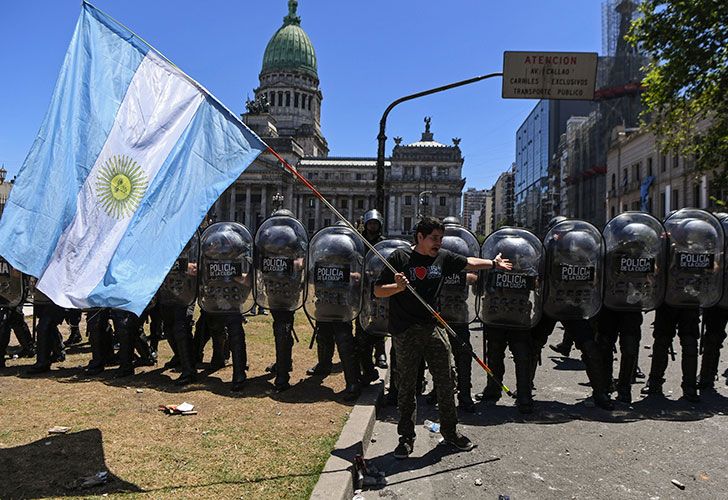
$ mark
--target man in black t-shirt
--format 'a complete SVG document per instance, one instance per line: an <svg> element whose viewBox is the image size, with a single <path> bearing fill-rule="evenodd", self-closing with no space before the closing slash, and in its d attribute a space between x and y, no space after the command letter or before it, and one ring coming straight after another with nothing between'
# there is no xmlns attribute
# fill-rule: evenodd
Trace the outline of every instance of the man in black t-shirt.
<svg viewBox="0 0 728 500"><path fill-rule="evenodd" d="M416 244L412 249L396 249L387 260L398 271L395 275L388 267L384 269L375 285L374 295L381 298L389 296L389 328L395 349L397 367L395 375L399 390L398 403L400 418L398 426L399 444L394 451L395 458L406 458L412 451L415 438L416 388L418 369L422 358L426 359L436 390L441 424L440 431L446 442L463 451L470 451L473 447L472 442L457 431L457 416L454 398L455 389L451 366L451 349L445 333L428 310L406 287L409 283L427 303L434 308L445 276L465 270L478 270L496 267L507 270L511 268L510 262L499 255L493 260L462 256L440 248L444 232L444 225L437 219L426 217L418 223L415 233Z"/></svg>

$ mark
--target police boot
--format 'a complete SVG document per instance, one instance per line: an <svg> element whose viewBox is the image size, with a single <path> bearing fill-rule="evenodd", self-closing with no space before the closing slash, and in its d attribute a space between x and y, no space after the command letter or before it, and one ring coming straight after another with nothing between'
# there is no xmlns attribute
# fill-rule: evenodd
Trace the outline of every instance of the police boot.
<svg viewBox="0 0 728 500"><path fill-rule="evenodd" d="M19 357L33 357L35 354L34 342L30 331L24 319L20 319L18 326L15 330L15 334L22 349L18 354Z"/></svg>
<svg viewBox="0 0 728 500"><path fill-rule="evenodd" d="M609 395L607 380L603 370L604 365L600 351L596 343L592 341L586 341L582 348L582 360L584 363L589 381L592 388L594 402L596 406L605 410L610 411L615 409Z"/></svg>
<svg viewBox="0 0 728 500"><path fill-rule="evenodd" d="M222 332L216 333L211 336L213 352L210 364L210 368L213 372L219 370L225 367L225 345L227 336L223 330Z"/></svg>
<svg viewBox="0 0 728 500"><path fill-rule="evenodd" d="M690 337L691 338L681 339L682 354L681 358L682 376L682 398L690 402L695 403L700 401L697 391L698 348L697 339Z"/></svg>
<svg viewBox="0 0 728 500"><path fill-rule="evenodd" d="M233 368L232 385L231 390L234 392L240 391L244 388L247 377L246 373L247 361L247 353L245 341L244 332L240 331L241 332L230 332L229 338L232 361Z"/></svg>
<svg viewBox="0 0 728 500"><path fill-rule="evenodd" d="M50 332L45 328L44 328L42 323L39 323L39 327L37 331L37 337L36 360L35 364L30 367L27 371L28 374L37 374L46 372L50 370L51 363L50 359L51 353L51 348L49 336Z"/></svg>
<svg viewBox="0 0 728 500"><path fill-rule="evenodd" d="M326 377L331 373L334 353L334 339L331 338L330 331L319 328L316 338L317 356L318 361L316 365L306 371L307 375ZM350 354L354 362L356 362L352 346ZM340 356L343 366L344 360L340 352ZM359 377L356 377L357 383Z"/></svg>
<svg viewBox="0 0 728 500"><path fill-rule="evenodd" d="M378 380L379 378L379 374L374 365L373 360L373 346L370 338L368 334L363 332L355 338L356 348L356 354L361 370L361 379L362 385L367 385Z"/></svg>
<svg viewBox="0 0 728 500"><path fill-rule="evenodd" d="M705 392L715 392L714 384L717 374L719 362L720 350L720 346L712 342L704 345L701 363L698 387L702 393Z"/></svg>
<svg viewBox="0 0 728 500"><path fill-rule="evenodd" d="M292 318L291 321L285 320L274 321L274 334L276 357L275 367L276 367L274 384L276 392L281 392L290 388L290 372L292 369L292 349L294 341L291 330L292 328Z"/></svg>
<svg viewBox="0 0 728 500"><path fill-rule="evenodd" d="M70 326L70 335L64 343L66 347L73 345L79 344L82 342L82 338L80 332L79 326Z"/></svg>
<svg viewBox="0 0 728 500"><path fill-rule="evenodd" d="M126 377L134 374L133 358L134 354L133 341L128 327L124 325L118 333L119 347L119 367L116 373L116 377Z"/></svg>
<svg viewBox="0 0 728 500"><path fill-rule="evenodd" d="M140 328L134 332L133 342L134 340L134 348L139 356L139 360L135 360L134 366L155 366L157 362L156 357L156 353L151 350L149 343L141 328Z"/></svg>
<svg viewBox="0 0 728 500"><path fill-rule="evenodd" d="M630 335L624 336L620 339L620 366L617 384L617 400L629 404L632 402L631 386L635 369L637 365L640 338Z"/></svg>
<svg viewBox="0 0 728 500"><path fill-rule="evenodd" d="M181 374L175 381L175 385L184 386L193 383L197 380L197 371L195 366L193 349L192 344L192 337L186 331L182 333L182 338L178 337L176 339L177 355L179 359Z"/></svg>
<svg viewBox="0 0 728 500"><path fill-rule="evenodd" d="M88 364L84 370L84 374L91 376L97 375L104 371L105 364L104 358L107 350L105 348L103 344L106 333L105 327L101 332L99 328L94 328L89 334L89 341L91 349L92 357Z"/></svg>
<svg viewBox="0 0 728 500"><path fill-rule="evenodd" d="M10 328L5 325L0 325L0 368L6 368L5 357L7 349L10 339Z"/></svg>
<svg viewBox="0 0 728 500"><path fill-rule="evenodd" d="M485 387L482 393L475 395L476 399L488 402L496 402L501 398L502 392L500 384L503 380L505 369L504 362L505 350L507 346L506 340L500 335L494 333L490 333L486 341L487 364L491 369L493 376L489 376Z"/></svg>
<svg viewBox="0 0 728 500"><path fill-rule="evenodd" d="M521 359L515 356L515 365L517 393L516 403L518 411L523 414L529 414L533 412L534 406L532 395L530 357L527 356Z"/></svg>
<svg viewBox="0 0 728 500"><path fill-rule="evenodd" d="M387 369L388 367L387 358L385 350L385 343L383 338L377 340L374 345L374 356L376 360L376 365L378 368Z"/></svg>
<svg viewBox="0 0 728 500"><path fill-rule="evenodd" d="M646 385L641 391L642 394L660 396L664 396L663 390L664 376L668 363L668 359L670 344L670 339L663 337L654 338L652 349L652 358L650 371Z"/></svg>

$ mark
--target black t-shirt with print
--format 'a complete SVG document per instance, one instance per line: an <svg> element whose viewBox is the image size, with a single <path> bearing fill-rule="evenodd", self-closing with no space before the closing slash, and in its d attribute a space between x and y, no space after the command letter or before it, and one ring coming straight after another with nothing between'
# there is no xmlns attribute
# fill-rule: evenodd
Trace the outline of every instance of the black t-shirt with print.
<svg viewBox="0 0 728 500"><path fill-rule="evenodd" d="M403 272L412 286L423 299L433 308L437 308L437 299L444 277L462 271L467 264L467 258L444 249L440 249L435 257L423 255L410 248L395 250L386 260L399 272ZM389 330L391 334L395 335L404 331L412 325L417 324L421 325L436 324L436 321L423 305L414 296L408 289L389 297ZM395 283L394 275L390 269L385 266L375 284L380 285Z"/></svg>

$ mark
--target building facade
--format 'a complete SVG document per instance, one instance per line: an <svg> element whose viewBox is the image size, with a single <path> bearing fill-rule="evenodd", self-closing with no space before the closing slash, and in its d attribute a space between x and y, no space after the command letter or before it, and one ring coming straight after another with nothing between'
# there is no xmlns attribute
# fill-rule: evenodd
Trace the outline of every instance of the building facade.
<svg viewBox="0 0 728 500"><path fill-rule="evenodd" d="M484 207L487 201L491 196L490 190L484 189L480 190L473 188L468 188L463 194L463 201L462 224L475 233L481 215L484 211ZM482 232L478 234L483 234Z"/></svg>
<svg viewBox="0 0 728 500"><path fill-rule="evenodd" d="M316 53L309 37L301 27L301 20L296 11L298 2L289 2L289 12L265 49L258 88L254 89L255 100L246 102L246 112L240 116L245 123L291 165L312 182L343 216L353 223L357 222L367 210L375 208L376 180L376 158L346 157L329 157L329 147L322 130L320 118L323 95L319 86ZM457 138L449 145L435 141L430 118L426 118L424 131L419 141L404 145L401 138L397 138L390 158L385 160L385 177L387 226L384 232L391 236L404 236L410 234L420 214L441 217L460 214L462 191L465 181L462 177L463 158ZM253 233L274 208L274 202L292 211L311 233L336 221L336 216L283 168L271 153L262 153L222 195L211 211L211 216L219 220L232 220L245 224Z"/></svg>
<svg viewBox="0 0 728 500"><path fill-rule="evenodd" d="M712 185L709 173L696 172L694 159L673 153L662 153L659 149L653 133L636 130L627 130L619 127L614 130L614 141L607 157L607 220L620 213L630 210L639 210L648 212L661 220L671 211L686 207L709 209L716 208L710 199L711 195L723 200L721 194Z"/></svg>
<svg viewBox="0 0 728 500"><path fill-rule="evenodd" d="M514 176L515 164L507 171L502 173L498 178L492 189L493 193L493 215L492 226L494 230L504 226L510 226L515 224L514 215Z"/></svg>

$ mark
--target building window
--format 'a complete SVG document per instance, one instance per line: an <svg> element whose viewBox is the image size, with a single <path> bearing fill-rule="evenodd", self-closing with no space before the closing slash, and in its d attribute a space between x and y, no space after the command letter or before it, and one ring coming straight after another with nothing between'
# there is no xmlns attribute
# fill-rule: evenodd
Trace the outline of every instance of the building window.
<svg viewBox="0 0 728 500"><path fill-rule="evenodd" d="M648 158L647 159L647 175L649 176L653 176L653 159L654 158L650 157Z"/></svg>
<svg viewBox="0 0 728 500"><path fill-rule="evenodd" d="M439 199L439 205L442 206L446 206L447 200L448 199L444 196L440 196Z"/></svg>
<svg viewBox="0 0 728 500"><path fill-rule="evenodd" d="M283 92L278 91L278 106L283 106Z"/></svg>
<svg viewBox="0 0 728 500"><path fill-rule="evenodd" d="M640 173L640 163L636 163L632 165L633 173L633 180L638 182L641 180Z"/></svg>
<svg viewBox="0 0 728 500"><path fill-rule="evenodd" d="M313 232L315 229L315 219L313 218L309 218L308 221L308 230L309 232Z"/></svg>
<svg viewBox="0 0 728 500"><path fill-rule="evenodd" d="M612 206L611 209L611 217L614 218L616 216L615 211L616 213L616 209L615 206Z"/></svg>
<svg viewBox="0 0 728 500"><path fill-rule="evenodd" d="M363 199L359 199L358 201L357 199L357 208L359 209L363 209L364 207L364 201Z"/></svg>
<svg viewBox="0 0 728 500"><path fill-rule="evenodd" d="M274 92L270 92L268 96L268 102L271 106L275 106L275 94Z"/></svg>
<svg viewBox="0 0 728 500"><path fill-rule="evenodd" d="M308 110L311 111L311 105L312 97L309 97L308 102Z"/></svg>
<svg viewBox="0 0 728 500"><path fill-rule="evenodd" d="M324 180L329 180L330 177L330 173L326 172L325 174L324 172Z"/></svg>
<svg viewBox="0 0 728 500"><path fill-rule="evenodd" d="M412 196L410 195L406 195L404 198L404 204L407 206L411 206L412 204Z"/></svg>
<svg viewBox="0 0 728 500"><path fill-rule="evenodd" d="M629 169L625 168L623 170L623 186L626 187L628 183L628 170Z"/></svg>
<svg viewBox="0 0 728 500"><path fill-rule="evenodd" d="M671 205L671 209L675 210L679 209L679 190L677 189L673 189L672 194Z"/></svg>
<svg viewBox="0 0 728 500"><path fill-rule="evenodd" d="M421 167L420 169L422 178L428 180L432 178L432 167Z"/></svg>
<svg viewBox="0 0 728 500"><path fill-rule="evenodd" d="M315 206L315 198L311 197L308 201L308 207L310 208L314 208Z"/></svg>
<svg viewBox="0 0 728 500"><path fill-rule="evenodd" d="M297 108L299 107L299 100L300 94L297 92L295 92L294 95L294 107Z"/></svg>
<svg viewBox="0 0 728 500"><path fill-rule="evenodd" d="M666 215L666 211L667 203L666 204L667 198L667 193L668 192L664 191L661 193L660 200L660 216L664 216Z"/></svg>
<svg viewBox="0 0 728 500"><path fill-rule="evenodd" d="M697 208L701 208L700 197L700 188L699 184L695 184L694 187L694 197L693 206Z"/></svg>
<svg viewBox="0 0 728 500"><path fill-rule="evenodd" d="M679 158L677 154L673 154L672 159L672 167L674 168L678 168L679 164Z"/></svg>
<svg viewBox="0 0 728 500"><path fill-rule="evenodd" d="M412 218L410 217L404 217L404 225L403 229L405 233L407 233L411 231L412 227Z"/></svg>
<svg viewBox="0 0 728 500"><path fill-rule="evenodd" d="M438 177L443 178L448 178L449 176L449 168L447 167L438 167L437 169L437 173Z"/></svg>
<svg viewBox="0 0 728 500"><path fill-rule="evenodd" d="M404 169L404 176L407 177L414 177L414 167L410 166L405 166Z"/></svg>
<svg viewBox="0 0 728 500"><path fill-rule="evenodd" d="M660 158L661 164L661 172L663 172L664 173L666 171L667 159L666 155L662 155Z"/></svg>
<svg viewBox="0 0 728 500"><path fill-rule="evenodd" d="M356 173L356 177L355 177L357 181L363 180L363 175L365 174L360 173Z"/></svg>
<svg viewBox="0 0 728 500"><path fill-rule="evenodd" d="M340 202L340 207L343 209L348 209L348 200L346 199L341 199Z"/></svg>
<svg viewBox="0 0 728 500"><path fill-rule="evenodd" d="M301 97L301 108L304 109L306 108L307 96L306 94L302 94Z"/></svg>
<svg viewBox="0 0 728 500"><path fill-rule="evenodd" d="M611 177L611 189L614 190L616 189L616 174L613 173Z"/></svg>

